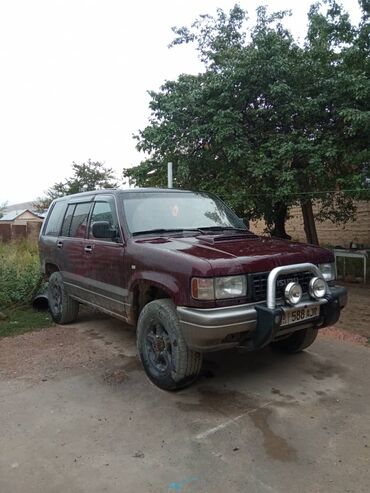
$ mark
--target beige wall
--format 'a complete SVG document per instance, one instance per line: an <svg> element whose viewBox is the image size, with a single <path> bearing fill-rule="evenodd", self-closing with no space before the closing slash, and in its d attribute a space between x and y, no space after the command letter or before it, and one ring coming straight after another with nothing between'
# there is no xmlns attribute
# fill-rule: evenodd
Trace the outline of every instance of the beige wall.
<svg viewBox="0 0 370 493"><path fill-rule="evenodd" d="M368 202L359 202L357 205L357 212L356 219L345 224L335 224L329 221L320 222L316 222L317 230L320 244L325 245L349 247L351 241L370 247L370 201ZM300 207L292 207L289 212L290 217L286 226L287 233L292 236L293 240L305 242L306 240L303 225L303 220ZM263 234L266 227L264 221L251 222L251 229L258 234Z"/></svg>
<svg viewBox="0 0 370 493"><path fill-rule="evenodd" d="M25 211L24 213L20 215L13 221L11 222L14 224L18 224L25 225L29 222L33 222L42 223L43 221L44 220L40 218L28 211Z"/></svg>

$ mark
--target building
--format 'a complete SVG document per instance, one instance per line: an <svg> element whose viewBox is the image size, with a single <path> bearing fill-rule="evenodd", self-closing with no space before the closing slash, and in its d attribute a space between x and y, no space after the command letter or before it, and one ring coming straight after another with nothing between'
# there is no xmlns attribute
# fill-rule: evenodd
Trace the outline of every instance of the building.
<svg viewBox="0 0 370 493"><path fill-rule="evenodd" d="M15 239L37 239L44 218L40 216L28 209L23 209L21 210L13 210L5 213L0 219L0 241L7 241Z"/></svg>
<svg viewBox="0 0 370 493"><path fill-rule="evenodd" d="M25 225L29 222L43 223L43 218L28 209L24 209L22 210L16 210L5 213L0 219L0 224L20 224Z"/></svg>

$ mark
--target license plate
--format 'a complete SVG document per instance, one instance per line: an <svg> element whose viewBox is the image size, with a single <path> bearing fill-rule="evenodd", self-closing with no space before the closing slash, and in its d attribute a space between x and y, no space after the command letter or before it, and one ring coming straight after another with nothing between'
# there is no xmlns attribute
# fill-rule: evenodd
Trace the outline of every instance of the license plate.
<svg viewBox="0 0 370 493"><path fill-rule="evenodd" d="M283 326L302 322L320 316L320 304L315 304L304 307L296 308L283 308L283 315L282 320L280 325Z"/></svg>

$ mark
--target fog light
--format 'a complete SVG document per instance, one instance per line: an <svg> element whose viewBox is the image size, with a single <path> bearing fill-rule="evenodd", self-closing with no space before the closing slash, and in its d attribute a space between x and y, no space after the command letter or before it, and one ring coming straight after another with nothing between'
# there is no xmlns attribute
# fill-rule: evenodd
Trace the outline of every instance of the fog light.
<svg viewBox="0 0 370 493"><path fill-rule="evenodd" d="M296 305L301 300L302 296L302 289L300 285L295 282L291 282L286 285L285 292L284 291L285 298L288 304L292 305Z"/></svg>
<svg viewBox="0 0 370 493"><path fill-rule="evenodd" d="M327 286L326 282L322 279L318 277L315 277L310 280L309 287L309 295L315 299L320 299L324 297L326 295L327 291Z"/></svg>

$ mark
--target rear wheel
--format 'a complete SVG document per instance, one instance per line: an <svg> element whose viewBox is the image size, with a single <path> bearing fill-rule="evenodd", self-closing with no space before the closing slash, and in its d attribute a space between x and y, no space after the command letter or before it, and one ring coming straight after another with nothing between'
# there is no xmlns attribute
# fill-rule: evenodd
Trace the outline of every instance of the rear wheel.
<svg viewBox="0 0 370 493"><path fill-rule="evenodd" d="M318 334L318 329L312 328L308 328L306 329L298 330L291 335L284 339L276 341L271 343L271 347L275 350L281 352L290 354L297 353L302 351L311 345L315 340Z"/></svg>
<svg viewBox="0 0 370 493"><path fill-rule="evenodd" d="M149 379L160 388L167 390L176 390L190 385L198 377L202 363L202 354L189 349L182 334L175 306L170 299L160 299L148 303L143 309L140 314L137 327L137 343L139 355L145 371Z"/></svg>
<svg viewBox="0 0 370 493"><path fill-rule="evenodd" d="M79 303L70 297L66 291L60 272L55 272L50 275L48 286L48 298L49 308L53 321L59 324L66 324L75 321L78 315L79 307Z"/></svg>

